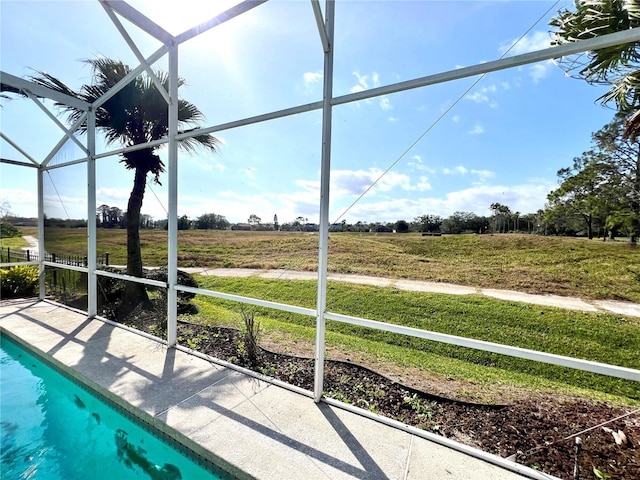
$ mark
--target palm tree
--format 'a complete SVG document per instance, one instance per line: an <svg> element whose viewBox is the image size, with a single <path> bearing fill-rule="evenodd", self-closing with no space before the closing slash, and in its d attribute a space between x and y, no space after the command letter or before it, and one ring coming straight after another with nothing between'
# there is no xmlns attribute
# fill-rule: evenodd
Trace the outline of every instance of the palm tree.
<svg viewBox="0 0 640 480"><path fill-rule="evenodd" d="M604 104L614 103L617 109L626 116L630 116L627 123L627 135L635 139L640 133L640 44L632 42L585 53L560 59L559 64L571 75L583 79L592 84L611 85L611 89L598 99ZM559 45L597 37L634 28L640 26L640 0L575 0L575 11L563 9L549 23L554 28L552 45Z"/></svg>
<svg viewBox="0 0 640 480"><path fill-rule="evenodd" d="M96 128L102 131L108 144L118 143L126 147L145 143L166 137L169 129L168 110L166 102L148 75L140 75L96 110ZM123 153L121 161L127 169L134 171L134 184L128 201L126 218L127 238L127 274L138 277L144 276L139 237L140 215L148 174L152 174L154 182L160 184L159 177L166 167L156 152L157 146ZM79 98L91 104L100 98L132 70L120 61L106 58L85 60L92 68L92 82L75 91L56 78L42 71L30 79L37 84ZM178 128L194 127L204 118L202 113L194 104L178 98ZM185 151L194 151L198 146L215 153L219 144L218 140L209 133L182 140L179 144ZM123 303L125 311L148 299L145 286L134 282L127 282ZM83 111L69 105L55 104L68 115L68 121L72 123L82 117ZM169 83L168 73L157 71L156 76L168 92ZM84 133L87 128L86 122L79 130ZM184 79L179 79L178 86L184 85Z"/></svg>
<svg viewBox="0 0 640 480"><path fill-rule="evenodd" d="M560 65L570 72L592 84L611 85L611 89L598 99L604 104L614 102L621 117L626 118L623 138L632 142L638 142L640 135L640 42L633 42L589 52L561 60ZM558 45L596 37L633 28L640 27L640 0L575 0L575 11L561 10L556 17L551 20L550 25L555 27L553 44ZM633 218L631 240L634 244L640 233L640 220L637 212L640 212L640 200L633 199L632 208L636 213ZM640 191L640 152L635 158L635 188Z"/></svg>

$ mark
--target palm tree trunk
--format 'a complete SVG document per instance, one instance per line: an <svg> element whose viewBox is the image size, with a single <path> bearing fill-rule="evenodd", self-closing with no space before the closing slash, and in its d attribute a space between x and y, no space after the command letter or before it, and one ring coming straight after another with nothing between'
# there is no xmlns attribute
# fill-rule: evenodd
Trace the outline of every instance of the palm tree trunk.
<svg viewBox="0 0 640 480"><path fill-rule="evenodd" d="M140 219L140 215L146 183L146 178L147 172L140 169L135 169L134 185L129 198L126 218L127 240L127 274L136 277L143 277L143 266L141 252L139 231ZM149 299L144 285L136 282L127 282L123 302L125 309L132 309L139 304L143 302L148 302Z"/></svg>

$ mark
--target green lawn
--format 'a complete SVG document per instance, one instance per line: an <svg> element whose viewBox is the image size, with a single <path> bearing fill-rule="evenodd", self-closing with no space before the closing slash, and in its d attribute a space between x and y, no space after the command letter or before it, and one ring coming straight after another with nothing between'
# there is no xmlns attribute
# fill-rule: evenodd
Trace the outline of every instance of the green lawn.
<svg viewBox="0 0 640 480"><path fill-rule="evenodd" d="M547 237L532 235L451 235L439 237L422 237L417 234L362 234L336 233L329 237L329 271L336 272L446 282L472 286L516 290L529 293L565 295L591 299L613 299L640 302L640 247L630 246L626 241L606 242L581 238ZM191 231L178 232L178 262L181 267L198 266L214 268L251 268L262 269L279 268L310 271L316 270L318 255L318 234L277 232ZM45 235L47 252L86 255L86 229L47 228ZM147 265L166 265L167 249L167 231L141 230L143 259ZM109 251L111 264L126 264L126 233L120 229L98 229L98 255Z"/></svg>
<svg viewBox="0 0 640 480"><path fill-rule="evenodd" d="M447 282L480 287L502 288L533 293L549 293L593 299L619 299L640 302L640 249L621 242L526 235L471 235L424 237L414 234L338 234L329 236L329 271ZM327 297L328 311L633 368L640 369L640 320L627 317L571 311L507 302L476 296L458 296L420 293L330 282ZM575 394L628 403L640 403L640 387L635 383L548 365L334 322L327 322L327 346L329 354L343 352L389 370L408 369L423 375L494 387L498 385ZM318 234L271 232L179 231L179 266L316 270ZM271 301L315 308L316 282L198 277L202 287ZM257 309L268 339L285 348L296 343L312 353L314 330L313 318L269 309ZM195 320L205 322L238 325L240 304L199 296L195 298L201 312ZM86 229L46 229L46 250L54 253L85 254ZM141 231L143 255L146 265L166 265L167 237L166 231ZM98 229L98 253L110 252L111 264L126 264L125 230Z"/></svg>
<svg viewBox="0 0 640 480"><path fill-rule="evenodd" d="M328 311L367 318L374 320L467 337L632 368L640 369L640 319L612 315L578 312L513 303L480 297L417 293L334 282L330 284L327 297ZM583 395L597 398L640 403L640 386L636 383L520 359L329 321L327 327L327 346L350 350L356 358L359 352L398 365L418 368L447 377L489 385L500 384ZM315 301L315 283L307 281L280 281L249 278L239 279L198 277L201 286L208 289L312 308ZM314 334L314 318L260 307L257 312L267 332L283 332L310 342ZM199 322L240 326L239 305L199 295L196 301L201 310L195 320Z"/></svg>

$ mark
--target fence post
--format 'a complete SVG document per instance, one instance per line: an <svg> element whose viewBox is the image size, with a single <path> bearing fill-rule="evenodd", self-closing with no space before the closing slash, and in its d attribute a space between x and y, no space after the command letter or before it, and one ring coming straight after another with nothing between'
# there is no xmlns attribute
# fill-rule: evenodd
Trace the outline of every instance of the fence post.
<svg viewBox="0 0 640 480"><path fill-rule="evenodd" d="M105 255L105 265L108 266L109 266L109 252L107 252L103 255Z"/></svg>
<svg viewBox="0 0 640 480"><path fill-rule="evenodd" d="M86 255L83 260L84 261L84 265L82 266L87 267L88 265L88 258Z"/></svg>
<svg viewBox="0 0 640 480"><path fill-rule="evenodd" d="M30 250L26 250L26 259L28 263L30 260Z"/></svg>
<svg viewBox="0 0 640 480"><path fill-rule="evenodd" d="M10 249L11 248L7 247L7 262L11 263L11 258Z"/></svg>
<svg viewBox="0 0 640 480"><path fill-rule="evenodd" d="M53 284L52 288L55 292L57 288L57 268L53 267L52 269ZM53 253L51 255L52 262L56 263L56 255L57 254Z"/></svg>

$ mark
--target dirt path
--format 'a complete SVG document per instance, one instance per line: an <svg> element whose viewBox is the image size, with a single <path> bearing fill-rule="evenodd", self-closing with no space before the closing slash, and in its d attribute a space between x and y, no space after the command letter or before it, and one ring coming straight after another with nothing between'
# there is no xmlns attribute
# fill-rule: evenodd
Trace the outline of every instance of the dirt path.
<svg viewBox="0 0 640 480"><path fill-rule="evenodd" d="M26 235L22 238L28 243L28 247L22 247L22 250L32 250L36 252L38 251L39 245L38 239L36 237L28 235Z"/></svg>
<svg viewBox="0 0 640 480"><path fill-rule="evenodd" d="M640 317L640 304L628 302L609 300L585 300L573 297L566 297L554 295L535 295L514 291L472 287L446 283L346 274L339 274L329 273L328 280L380 287L390 287L407 291L464 295L478 294L502 300L581 311L610 313L636 317ZM186 267L179 269L188 273L206 276L231 277L255 277L269 279L292 280L317 280L317 272L281 270L264 270L237 268L236 269L218 268L209 269L200 267ZM30 245L22 249L38 249L38 239L32 236L22 236Z"/></svg>
<svg viewBox="0 0 640 480"><path fill-rule="evenodd" d="M636 317L640 317L640 304L628 302L609 300L585 300L577 298L552 295L535 295L514 291L472 287L446 283L356 275L348 274L335 274L329 273L328 280L382 287L392 287L400 290L422 292L451 294L456 295L467 295L478 294L493 298L510 301L582 311L611 313ZM269 279L294 280L317 280L317 272L278 270L232 269L221 268L209 269L199 268L180 268L186 272L206 276L233 277L255 277Z"/></svg>

